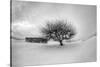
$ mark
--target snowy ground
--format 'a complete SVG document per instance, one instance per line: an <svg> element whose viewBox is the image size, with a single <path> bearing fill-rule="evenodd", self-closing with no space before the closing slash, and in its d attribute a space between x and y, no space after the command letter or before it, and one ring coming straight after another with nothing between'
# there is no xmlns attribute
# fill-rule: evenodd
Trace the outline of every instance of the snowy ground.
<svg viewBox="0 0 100 67"><path fill-rule="evenodd" d="M36 65L51 64L66 63L70 63L83 62L96 61L96 37L94 37L84 42L76 43L69 44L65 43L63 44L66 44L62 47L58 46L60 44L57 42L49 42L48 44L44 44L30 43L24 41L18 40L12 40L12 62L14 66L15 67L23 67L25 64L25 66L30 65L28 66L32 65Z"/></svg>

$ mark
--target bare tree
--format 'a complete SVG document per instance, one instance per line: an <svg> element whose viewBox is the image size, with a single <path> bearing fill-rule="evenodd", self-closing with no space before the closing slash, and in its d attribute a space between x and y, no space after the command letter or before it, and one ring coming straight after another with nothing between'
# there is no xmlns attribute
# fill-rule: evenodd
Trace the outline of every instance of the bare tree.
<svg viewBox="0 0 100 67"><path fill-rule="evenodd" d="M72 24L71 24L66 21L66 22L63 20L55 20L57 21L47 22L48 23L44 26L46 27L41 28L41 31L42 33L48 40L53 39L55 41L59 41L61 46L63 46L62 40L63 41L64 40L68 40L72 38L73 38L73 37L76 33L75 28L73 28Z"/></svg>

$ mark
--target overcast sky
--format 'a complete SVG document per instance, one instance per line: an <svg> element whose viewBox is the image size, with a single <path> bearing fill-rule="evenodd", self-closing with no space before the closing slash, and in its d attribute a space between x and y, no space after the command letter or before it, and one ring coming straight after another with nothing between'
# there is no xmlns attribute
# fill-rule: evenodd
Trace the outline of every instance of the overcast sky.
<svg viewBox="0 0 100 67"><path fill-rule="evenodd" d="M78 36L79 38L84 37L86 37L90 35L95 32L96 32L96 6L92 5L91 6L89 5L80 5L68 4L64 4L50 3L34 2L17 1L13 1L12 4L12 24L13 36L22 37L30 36L41 35L41 33L39 33L39 27L40 29L42 25L43 26L46 22L47 21L49 20L50 21L57 19L62 20L62 19L66 19L71 22L76 26L77 30L79 35Z"/></svg>

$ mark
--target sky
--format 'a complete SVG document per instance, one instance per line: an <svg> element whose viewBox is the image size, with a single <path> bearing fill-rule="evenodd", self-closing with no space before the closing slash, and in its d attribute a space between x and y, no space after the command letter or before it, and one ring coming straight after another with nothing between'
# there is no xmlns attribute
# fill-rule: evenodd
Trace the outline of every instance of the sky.
<svg viewBox="0 0 100 67"><path fill-rule="evenodd" d="M18 1L13 0L15 1L12 2L12 28L11 30L13 31L12 36L18 37L22 37L22 38L31 36L32 37L41 36L40 29L43 26L48 22L46 21L52 21L57 19L60 20L66 20L72 23L76 28L78 33L76 37L77 38L83 38L88 36L95 32L96 32L96 6L92 5L81 5L69 4L65 4L51 3L35 2Z"/></svg>

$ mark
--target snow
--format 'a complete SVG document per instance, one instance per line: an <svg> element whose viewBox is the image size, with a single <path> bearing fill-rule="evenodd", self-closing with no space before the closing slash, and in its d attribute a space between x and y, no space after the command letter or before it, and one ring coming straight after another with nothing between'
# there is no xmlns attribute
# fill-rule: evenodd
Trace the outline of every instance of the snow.
<svg viewBox="0 0 100 67"><path fill-rule="evenodd" d="M25 65L35 65L50 64L66 63L82 62L96 61L96 38L91 38L93 39L89 39L88 41L81 43L76 43L72 44L74 43L70 44L64 43L64 46L60 47L62 46L59 46L59 42L55 42L51 41L46 44L47 43L42 44L44 43L38 44L40 43L30 43L23 41L12 40L12 62L14 66L15 64L15 67L17 67Z"/></svg>

